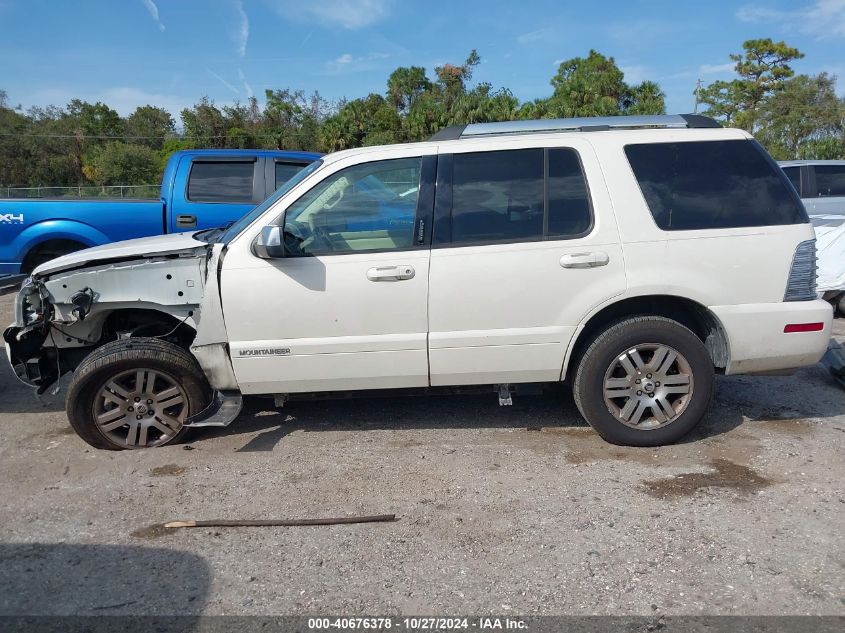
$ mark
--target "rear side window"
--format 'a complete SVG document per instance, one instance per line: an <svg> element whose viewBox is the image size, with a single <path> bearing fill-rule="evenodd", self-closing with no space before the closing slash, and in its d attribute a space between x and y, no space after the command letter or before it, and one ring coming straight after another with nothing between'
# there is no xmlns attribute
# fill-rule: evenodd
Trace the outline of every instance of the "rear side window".
<svg viewBox="0 0 845 633"><path fill-rule="evenodd" d="M822 197L845 196L845 165L816 165L814 168L816 180L817 194Z"/></svg>
<svg viewBox="0 0 845 633"><path fill-rule="evenodd" d="M515 241L542 238L544 210L544 149L527 149L504 151L455 154L453 159L452 216L452 243Z"/></svg>
<svg viewBox="0 0 845 633"><path fill-rule="evenodd" d="M796 224L808 221L799 199L782 172L754 142L741 140L626 145L625 152L657 226L664 230L688 230Z"/></svg>
<svg viewBox="0 0 845 633"><path fill-rule="evenodd" d="M453 154L452 181L451 244L472 244L570 238L582 235L589 231L592 223L591 207L585 178L577 152L571 148L529 149Z"/></svg>
<svg viewBox="0 0 845 633"><path fill-rule="evenodd" d="M783 170L796 190L800 195L801 191L800 178L800 167L784 167Z"/></svg>
<svg viewBox="0 0 845 633"><path fill-rule="evenodd" d="M548 214L547 235L551 237L582 235L587 232L591 225L591 209L586 182L578 155L573 149L548 149Z"/></svg>
<svg viewBox="0 0 845 633"><path fill-rule="evenodd" d="M195 202L228 203L248 203L253 201L254 162L219 162L193 162L189 176L187 194L188 199Z"/></svg>
<svg viewBox="0 0 845 633"><path fill-rule="evenodd" d="M307 164L287 162L275 162L275 188L278 189L306 166Z"/></svg>

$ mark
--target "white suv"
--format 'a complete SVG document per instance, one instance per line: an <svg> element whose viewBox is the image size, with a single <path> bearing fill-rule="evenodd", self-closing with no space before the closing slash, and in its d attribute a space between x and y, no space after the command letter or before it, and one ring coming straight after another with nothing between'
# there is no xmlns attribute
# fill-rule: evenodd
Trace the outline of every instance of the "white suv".
<svg viewBox="0 0 845 633"><path fill-rule="evenodd" d="M819 361L830 337L831 307L816 299L814 234L800 201L783 172L748 134L693 115L489 123L447 128L427 142L342 151L315 162L235 225L225 229L129 241L77 252L38 267L17 298L16 323L5 332L9 356L19 376L42 390L64 371L75 371L67 397L67 415L80 436L95 447L114 449L162 445L177 440L190 426L228 425L239 413L242 394L274 395L278 405L298 395L380 389L439 391L478 385L509 404L512 385L568 381L581 414L608 441L633 445L658 445L678 440L701 420L711 399L715 374L780 372Z"/></svg>

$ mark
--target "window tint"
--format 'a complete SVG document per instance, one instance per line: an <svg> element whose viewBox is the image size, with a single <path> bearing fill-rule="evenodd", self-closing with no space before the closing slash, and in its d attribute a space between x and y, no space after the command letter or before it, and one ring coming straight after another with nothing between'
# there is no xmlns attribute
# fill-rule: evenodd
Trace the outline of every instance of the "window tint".
<svg viewBox="0 0 845 633"><path fill-rule="evenodd" d="M624 149L656 224L663 230L684 230L794 224L808 221L803 207L779 168L768 159L763 150L752 141L737 140L629 145Z"/></svg>
<svg viewBox="0 0 845 633"><path fill-rule="evenodd" d="M421 168L421 158L407 158L366 163L344 169L326 178L289 207L286 213L284 232L286 247L292 255L305 255L408 248L412 246Z"/></svg>
<svg viewBox="0 0 845 633"><path fill-rule="evenodd" d="M306 164L299 163L277 162L275 164L275 188L278 189L306 166Z"/></svg>
<svg viewBox="0 0 845 633"><path fill-rule="evenodd" d="M543 164L544 158L542 149L503 151L457 154L453 155L452 220L452 243L462 243L539 239L543 236L544 192Z"/></svg>
<svg viewBox="0 0 845 633"><path fill-rule="evenodd" d="M822 197L839 196L845 196L845 165L818 165L814 166L818 196Z"/></svg>
<svg viewBox="0 0 845 633"><path fill-rule="evenodd" d="M801 190L800 181L800 168L796 166L797 167L784 167L783 170L796 190L800 195Z"/></svg>
<svg viewBox="0 0 845 633"><path fill-rule="evenodd" d="M188 185L188 199L195 202L224 202L247 203L252 202L253 190L254 162L193 162L191 169Z"/></svg>
<svg viewBox="0 0 845 633"><path fill-rule="evenodd" d="M572 236L582 234L589 230L591 223L591 208L585 179L577 153L570 149L549 149L548 154L548 213L547 236Z"/></svg>

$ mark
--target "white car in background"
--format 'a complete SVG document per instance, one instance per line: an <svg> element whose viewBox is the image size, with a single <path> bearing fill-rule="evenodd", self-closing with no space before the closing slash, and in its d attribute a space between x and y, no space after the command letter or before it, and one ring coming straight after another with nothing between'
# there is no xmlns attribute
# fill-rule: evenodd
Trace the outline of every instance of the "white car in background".
<svg viewBox="0 0 845 633"><path fill-rule="evenodd" d="M569 383L580 412L602 437L614 443L649 446L677 441L704 418L713 392L714 374L783 372L819 361L830 339L832 307L817 298L815 239L807 214L783 171L748 134L695 115L503 122L449 127L426 142L354 149L328 155L305 168L277 193L229 228L130 241L73 253L39 266L17 296L14 324L3 333L10 361L21 378L43 390L63 372L74 371L66 402L71 425L86 442L103 449L139 448L173 443L194 426L227 425L239 414L243 394L272 396L279 405L296 397L391 389L396 393L483 390L510 404L512 388L522 383Z"/></svg>
<svg viewBox="0 0 845 633"><path fill-rule="evenodd" d="M819 270L817 287L819 294L837 306L840 313L845 314L845 160L793 160L779 163L799 194L816 231Z"/></svg>

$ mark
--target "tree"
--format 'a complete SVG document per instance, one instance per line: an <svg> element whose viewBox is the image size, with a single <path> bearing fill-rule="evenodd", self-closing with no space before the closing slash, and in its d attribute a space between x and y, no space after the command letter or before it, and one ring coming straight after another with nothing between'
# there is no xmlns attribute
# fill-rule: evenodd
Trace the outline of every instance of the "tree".
<svg viewBox="0 0 845 633"><path fill-rule="evenodd" d="M624 73L616 64L614 59L591 50L586 58L578 57L563 61L551 81L554 91L545 104L535 103L533 107L523 111L523 115L532 115L541 110L542 116L569 117L605 116L624 114L659 114L665 112L664 95L654 82L645 82L636 86L629 86L624 80Z"/></svg>
<svg viewBox="0 0 845 633"><path fill-rule="evenodd" d="M782 89L785 81L795 74L789 63L805 56L798 49L788 46L784 41L776 42L769 38L748 40L743 43L744 53L730 54L730 59L735 62L735 68L738 78L729 82L717 81L704 88L701 93L701 101L711 107L704 113L721 119L726 123L754 133L757 127L758 108L766 98Z"/></svg>
<svg viewBox="0 0 845 633"><path fill-rule="evenodd" d="M125 185L156 184L160 182L160 166L158 153L144 145L130 144L117 141L111 141L95 149L90 160L84 167L85 176L98 185Z"/></svg>
<svg viewBox="0 0 845 633"><path fill-rule="evenodd" d="M837 96L835 90L835 78L825 73L816 76L798 75L784 82L780 88L759 105L757 119L759 127L757 137L777 159L812 158L842 158L841 138L845 129L845 101Z"/></svg>
<svg viewBox="0 0 845 633"><path fill-rule="evenodd" d="M225 139L227 127L223 112L205 95L198 103L191 108L182 109L181 116L184 128L184 138L190 140L196 148L222 148L226 146Z"/></svg>
<svg viewBox="0 0 845 633"><path fill-rule="evenodd" d="M414 104L418 96L431 89L432 84L426 75L424 68L416 66L397 68L389 77L387 83L387 98L399 114L406 114Z"/></svg>
<svg viewBox="0 0 845 633"><path fill-rule="evenodd" d="M150 105L136 107L134 112L127 117L125 126L127 136L137 138L130 138L131 142L149 147L156 150L161 150L164 145L165 138L175 134L175 123L171 114L162 108Z"/></svg>

